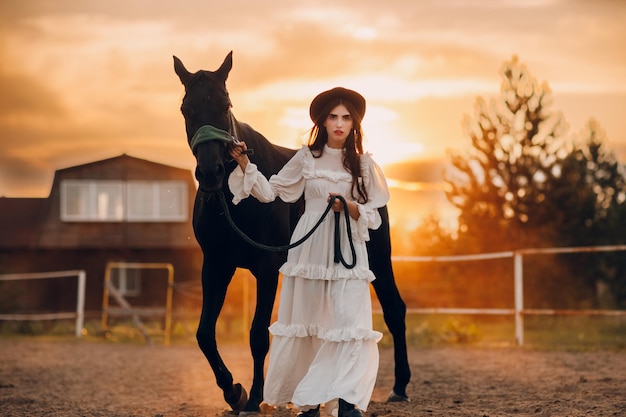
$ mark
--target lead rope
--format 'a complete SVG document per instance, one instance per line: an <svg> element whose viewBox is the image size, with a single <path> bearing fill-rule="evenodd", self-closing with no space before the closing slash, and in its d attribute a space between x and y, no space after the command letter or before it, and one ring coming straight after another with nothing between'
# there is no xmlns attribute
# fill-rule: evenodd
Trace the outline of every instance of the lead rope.
<svg viewBox="0 0 626 417"><path fill-rule="evenodd" d="M340 231L339 227L340 223L340 213L335 211L334 215L334 263L340 263L348 269L354 268L356 264L356 253L352 238L351 228L348 208L345 199L340 196L335 196L343 202L348 238L353 262L348 265L343 256L341 251L340 238ZM334 198L331 198L329 206L333 206Z"/></svg>
<svg viewBox="0 0 626 417"><path fill-rule="evenodd" d="M253 240L242 231L235 223L232 218L223 193L221 189L217 194L227 220L230 225L233 229L240 237L253 246L265 250L279 252L286 251L302 244L310 237L321 224L328 213L331 209L335 199L339 199L343 205L348 237L352 258L352 263L348 264L343 257L341 252L339 222L340 224L340 213L335 211L334 222L334 263L340 263L349 270L356 266L356 252L353 241L349 213L347 203L344 197L339 195L331 196L327 207L315 225L309 232L296 242L287 245L279 246L271 246L260 243Z"/></svg>

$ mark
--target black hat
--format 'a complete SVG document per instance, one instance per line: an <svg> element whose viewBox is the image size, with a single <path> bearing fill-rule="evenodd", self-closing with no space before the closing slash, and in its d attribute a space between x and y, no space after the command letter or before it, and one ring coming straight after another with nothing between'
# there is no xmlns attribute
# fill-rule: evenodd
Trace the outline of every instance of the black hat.
<svg viewBox="0 0 626 417"><path fill-rule="evenodd" d="M325 91L316 96L311 103L310 108L310 117L314 123L318 120L321 115L320 114L329 102L336 99L345 100L349 101L354 107L359 116L360 119L363 119L366 108L366 102L364 97L355 91L341 87L336 87L330 90Z"/></svg>

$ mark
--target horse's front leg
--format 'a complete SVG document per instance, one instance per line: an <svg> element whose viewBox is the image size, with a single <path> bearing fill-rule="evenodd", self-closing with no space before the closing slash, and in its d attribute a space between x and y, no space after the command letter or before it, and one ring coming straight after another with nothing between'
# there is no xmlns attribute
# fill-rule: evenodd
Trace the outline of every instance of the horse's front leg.
<svg viewBox="0 0 626 417"><path fill-rule="evenodd" d="M216 378L217 385L222 389L225 401L230 405L234 412L239 412L247 401L247 394L240 384L233 384L232 374L224 363L218 351L216 340L216 324L224 302L227 289L235 270L235 265L224 265L225 261L211 261L205 254L202 270L202 311L196 337L199 346L209 363Z"/></svg>
<svg viewBox="0 0 626 417"><path fill-rule="evenodd" d="M278 280L278 269L281 263L274 263L270 262L270 265L265 265L252 271L255 276L257 281L256 290L256 305L255 312L250 331L250 347L253 359L253 379L250 391L249 399L243 410L245 412L256 412L260 411L260 405L263 400L264 376L264 367L270 343L269 331L269 327L276 295Z"/></svg>

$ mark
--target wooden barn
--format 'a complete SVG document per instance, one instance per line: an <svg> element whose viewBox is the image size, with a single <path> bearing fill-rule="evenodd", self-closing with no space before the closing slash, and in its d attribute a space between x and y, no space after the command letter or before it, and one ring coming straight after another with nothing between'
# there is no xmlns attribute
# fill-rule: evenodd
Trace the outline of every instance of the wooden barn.
<svg viewBox="0 0 626 417"><path fill-rule="evenodd" d="M105 268L109 262L143 263L168 263L173 265L175 284L195 283L199 286L202 255L194 236L192 226L192 212L196 186L190 171L153 162L126 155L67 168L56 171L49 198L0 198L0 274L8 274L74 270L86 270L85 309L87 317L100 316L102 309ZM76 305L76 278L59 279L12 281L0 281L0 313L38 311L71 311ZM110 276L118 289L131 304L139 306L163 306L167 289L167 270L134 269L130 270L116 270ZM199 299L174 291L174 309L195 308L201 303Z"/></svg>

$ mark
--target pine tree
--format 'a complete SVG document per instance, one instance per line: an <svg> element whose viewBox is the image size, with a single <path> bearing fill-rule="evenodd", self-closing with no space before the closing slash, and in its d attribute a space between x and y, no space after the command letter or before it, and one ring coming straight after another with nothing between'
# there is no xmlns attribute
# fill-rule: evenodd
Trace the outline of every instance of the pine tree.
<svg viewBox="0 0 626 417"><path fill-rule="evenodd" d="M500 100L493 100L488 104L483 98L477 98L475 118L466 117L465 126L472 145L468 155L451 154L452 169L446 172L445 179L449 186L447 196L450 202L460 210L459 231L466 238L481 241L483 247L502 248L503 242L507 247L526 246L531 237L522 232L545 222L546 214L537 209L546 198L546 188L550 178L556 174L552 170L555 163L564 153L564 137L567 127L560 114L550 112L551 92L547 84L539 84L514 56L511 61L505 63L501 72L502 78ZM503 231L509 236L504 243L500 237ZM512 239L510 233L514 233L516 239Z"/></svg>

